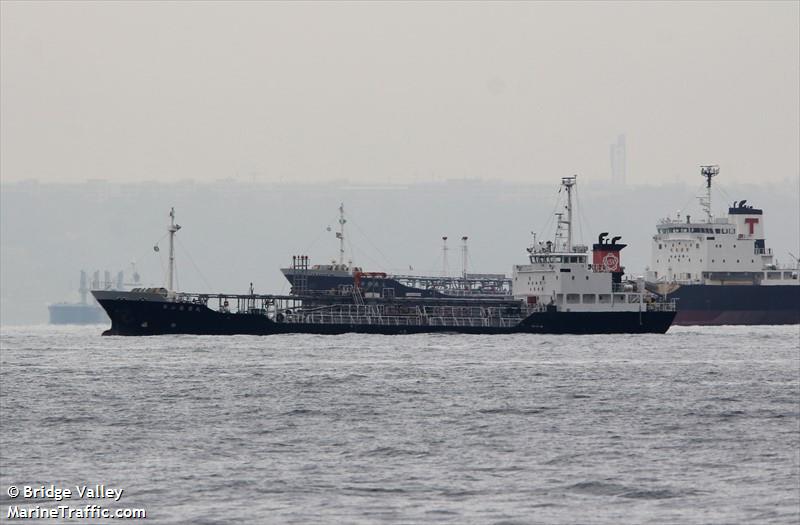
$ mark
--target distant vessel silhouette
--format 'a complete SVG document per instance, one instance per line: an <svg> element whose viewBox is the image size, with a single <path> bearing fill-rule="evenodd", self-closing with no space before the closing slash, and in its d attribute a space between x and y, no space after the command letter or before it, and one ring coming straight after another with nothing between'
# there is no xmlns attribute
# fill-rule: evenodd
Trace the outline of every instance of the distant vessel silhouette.
<svg viewBox="0 0 800 525"><path fill-rule="evenodd" d="M83 325L88 324L100 324L108 322L109 318L93 297L88 299L90 288L86 271L80 270L80 284L78 290L81 299L77 303L63 302L55 303L48 305L49 317L49 322L56 325L71 324ZM103 288L108 289L115 288L121 291L126 285L124 281L124 272L119 271L116 282L111 282L110 273L106 270ZM91 285L91 289L101 289L99 271L95 271L93 277ZM132 264L132 282L129 286L138 286L140 277Z"/></svg>

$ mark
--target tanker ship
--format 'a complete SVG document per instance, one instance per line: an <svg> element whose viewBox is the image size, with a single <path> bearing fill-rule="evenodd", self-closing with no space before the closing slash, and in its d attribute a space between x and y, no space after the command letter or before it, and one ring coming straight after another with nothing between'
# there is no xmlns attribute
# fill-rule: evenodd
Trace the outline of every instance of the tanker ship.
<svg viewBox="0 0 800 525"><path fill-rule="evenodd" d="M174 209L170 211L169 236L169 260L166 288L136 288L130 291L92 290L93 295L107 312L112 324L104 335L151 335L174 334L225 335L241 334L260 335L295 333L333 334L354 333L397 334L444 332L481 334L545 333L568 334L628 333L665 333L675 317L674 301L660 299L646 290L644 280L623 281L624 269L620 264L620 252L624 247L617 236L606 242L607 234L601 234L590 255L588 246L572 243L572 193L577 177L562 177L566 205L558 217L555 239L532 244L527 250L527 262L513 265L508 293L478 293L450 294L437 290L428 292L405 290L397 294L396 281L381 273L347 269L346 281L323 289L307 287L310 270L305 257L298 266L298 255L294 259L291 294L285 295L256 295L251 282L249 294L186 293L173 290L174 236L181 227L175 223Z"/></svg>
<svg viewBox="0 0 800 525"><path fill-rule="evenodd" d="M303 294L318 294L335 293L343 287L352 287L356 273L367 279L362 279L365 296L370 297L389 289L396 297L451 297L468 296L501 297L511 295L511 279L504 274L488 273L468 273L467 268L468 255L467 236L463 236L461 248L462 270L460 276L450 276L447 265L448 237L443 235L442 257L443 265L442 274L435 276L388 274L384 272L364 272L361 267L355 266L345 260L346 219L343 204L339 206L338 230L335 234L339 244L338 262L335 258L330 264L318 264L310 265L308 256L303 255L293 256L291 266L280 269L290 284L292 293ZM380 277L379 282L368 277Z"/></svg>
<svg viewBox="0 0 800 525"><path fill-rule="evenodd" d="M711 199L712 180L719 172L718 165L701 166L701 173L705 180L706 191L700 202L704 217L693 221L690 215L662 219L657 225L657 234L653 236L651 248L651 263L646 274L647 288L665 299L677 301L676 325L727 325L800 324L800 291L797 258L792 266L781 266L776 263L772 249L766 247L763 210L747 204L747 200L734 201L724 216L717 217L712 214Z"/></svg>

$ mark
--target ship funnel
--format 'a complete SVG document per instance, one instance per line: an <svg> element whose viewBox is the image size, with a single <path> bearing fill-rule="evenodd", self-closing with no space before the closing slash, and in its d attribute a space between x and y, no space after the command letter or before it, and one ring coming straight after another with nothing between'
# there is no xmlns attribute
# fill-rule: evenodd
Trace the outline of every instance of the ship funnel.
<svg viewBox="0 0 800 525"><path fill-rule="evenodd" d="M593 264L598 271L612 272L612 282L619 283L624 272L624 268L621 266L620 251L627 246L626 244L618 243L622 236L613 236L609 242L602 243L607 233L603 233L598 240L599 242L593 245Z"/></svg>
<svg viewBox="0 0 800 525"><path fill-rule="evenodd" d="M748 200L744 199L728 209L729 215L736 227L736 232L739 239L752 239L756 240L756 250L765 250L764 241L764 225L763 210L746 204Z"/></svg>

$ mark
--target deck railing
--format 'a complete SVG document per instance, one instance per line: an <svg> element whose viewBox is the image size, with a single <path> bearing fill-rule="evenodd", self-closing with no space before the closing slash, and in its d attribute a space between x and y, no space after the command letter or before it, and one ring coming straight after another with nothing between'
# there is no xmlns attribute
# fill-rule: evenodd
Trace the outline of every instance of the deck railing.
<svg viewBox="0 0 800 525"><path fill-rule="evenodd" d="M378 325L383 326L430 326L453 327L514 327L521 321L523 317L491 317L487 318L477 317L420 316L411 315L407 316L397 315L362 315L338 312L304 314L302 312L286 316L283 322L291 324L305 323L322 324Z"/></svg>
<svg viewBox="0 0 800 525"><path fill-rule="evenodd" d="M671 312L676 310L676 300L671 300L669 301L661 301L649 303L646 303L647 311L662 312Z"/></svg>

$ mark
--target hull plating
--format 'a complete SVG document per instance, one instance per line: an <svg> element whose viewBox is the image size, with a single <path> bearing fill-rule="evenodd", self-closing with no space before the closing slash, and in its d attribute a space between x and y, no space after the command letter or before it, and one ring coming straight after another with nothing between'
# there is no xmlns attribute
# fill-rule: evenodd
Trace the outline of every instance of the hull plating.
<svg viewBox="0 0 800 525"><path fill-rule="evenodd" d="M674 324L681 325L777 325L800 324L800 311L786 310L680 310L675 319Z"/></svg>
<svg viewBox="0 0 800 525"><path fill-rule="evenodd" d="M128 335L132 336L174 334L217 335L265 335L295 333L324 334L365 333L389 335L438 332L478 334L544 333L567 334L637 333L665 333L675 317L675 312L627 312L611 313L543 312L533 314L514 327L470 326L446 326L409 323L405 325L357 324L279 323L259 314L220 313L203 306L191 305L191 310L164 309L164 302L112 300L100 300L112 321L112 326L103 335Z"/></svg>
<svg viewBox="0 0 800 525"><path fill-rule="evenodd" d="M800 286L792 285L767 286L763 285L722 286L708 285L682 285L675 291L667 295L667 299L676 299L678 313L674 322L679 325L753 325L776 324L800 324Z"/></svg>

